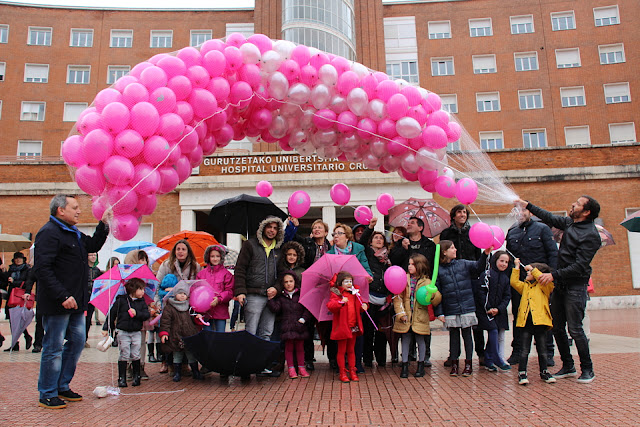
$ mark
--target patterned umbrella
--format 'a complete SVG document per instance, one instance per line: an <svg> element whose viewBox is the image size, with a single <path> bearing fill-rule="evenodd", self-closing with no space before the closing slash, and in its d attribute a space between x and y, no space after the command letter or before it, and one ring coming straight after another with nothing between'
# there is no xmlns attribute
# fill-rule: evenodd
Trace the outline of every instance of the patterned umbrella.
<svg viewBox="0 0 640 427"><path fill-rule="evenodd" d="M422 219L425 225L423 232L424 236L431 238L437 235L450 226L450 217L448 212L432 199L421 199L411 198L395 206L389 210L389 224L395 227L399 226L406 227L410 218L415 217Z"/></svg>
<svg viewBox="0 0 640 427"><path fill-rule="evenodd" d="M149 304L153 302L159 282L147 265L139 264L118 264L97 278L94 282L91 297L89 302L106 315L117 296L125 293L124 285L127 280L133 278L139 278L146 282L144 299Z"/></svg>

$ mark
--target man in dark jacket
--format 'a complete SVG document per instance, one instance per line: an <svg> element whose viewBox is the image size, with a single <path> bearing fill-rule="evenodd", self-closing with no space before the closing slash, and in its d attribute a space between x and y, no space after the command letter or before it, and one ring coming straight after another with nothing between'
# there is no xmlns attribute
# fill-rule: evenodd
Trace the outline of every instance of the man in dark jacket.
<svg viewBox="0 0 640 427"><path fill-rule="evenodd" d="M425 256L429 262L429 269L428 274L431 275L433 267L436 246L432 240L422 234L425 226L423 220L417 217L413 217L409 219L406 227L408 236L402 239L401 244L396 244L389 254L389 258L392 264L400 266L406 271L408 266L410 256L414 253L419 253Z"/></svg>
<svg viewBox="0 0 640 427"><path fill-rule="evenodd" d="M522 265L528 265L535 262L547 264L552 270L556 270L558 249L550 229L546 224L533 219L530 211L523 208L518 216L518 223L509 229L506 238L506 247L515 257L520 258ZM516 364L520 361L521 343L520 328L516 328L516 322L521 296L515 289L511 288L511 294L512 312L514 316L513 329L512 354L507 361L511 364ZM554 366L553 357L554 353L553 338L553 333L549 331L547 343L548 366ZM524 281L526 276L526 270L522 269L520 280Z"/></svg>
<svg viewBox="0 0 640 427"><path fill-rule="evenodd" d="M481 250L472 244L469 237L469 233L470 227L468 221L468 211L465 205L459 204L451 208L450 215L451 223L450 227L442 231L440 235L440 240L449 240L453 242L457 250L457 259L464 259L474 261L478 260L481 254Z"/></svg>
<svg viewBox="0 0 640 427"><path fill-rule="evenodd" d="M565 328L567 327L578 351L582 372L577 382L590 383L595 378L588 340L582 326L586 307L588 282L592 272L590 264L597 251L601 246L601 239L594 223L600 212L600 204L590 196L581 196L572 205L568 217L556 216L545 210L520 199L515 201L515 205L526 208L548 225L564 230L558 254L557 269L551 273L544 273L537 280L543 284L554 282L555 286L550 302L553 321L553 331L563 363L562 369L553 376L556 378L576 377L577 373L571 353Z"/></svg>
<svg viewBox="0 0 640 427"><path fill-rule="evenodd" d="M87 308L89 297L87 286L88 276L87 252L99 252L108 235L107 219L111 216L110 211L106 213L91 238L80 232L76 226L81 212L78 202L73 195L55 195L50 204L50 220L37 233L35 241L35 262L34 266L38 288L37 297L37 310L42 312L45 333L42 352L38 388L40 395L39 406L54 409L66 407L66 403L59 398L71 401L82 401L82 396L70 390L69 385L74 375L77 363L85 343L85 320L84 313Z"/></svg>

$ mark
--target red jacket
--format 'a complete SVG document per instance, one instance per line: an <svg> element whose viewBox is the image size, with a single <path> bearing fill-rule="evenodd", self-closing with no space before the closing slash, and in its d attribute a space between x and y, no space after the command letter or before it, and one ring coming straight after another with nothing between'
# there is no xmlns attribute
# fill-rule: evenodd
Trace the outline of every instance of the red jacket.
<svg viewBox="0 0 640 427"><path fill-rule="evenodd" d="M363 312L362 305L356 296L349 291L344 290L340 288L335 288L340 290L341 297L332 292L327 307L333 314L332 329L330 338L333 340L340 340L352 338L363 334L363 326L361 313ZM348 299L348 302L344 304L340 302L345 295ZM352 330L352 326L358 326L359 331L355 333ZM351 319L352 325L349 325ZM357 289L359 287L353 286Z"/></svg>

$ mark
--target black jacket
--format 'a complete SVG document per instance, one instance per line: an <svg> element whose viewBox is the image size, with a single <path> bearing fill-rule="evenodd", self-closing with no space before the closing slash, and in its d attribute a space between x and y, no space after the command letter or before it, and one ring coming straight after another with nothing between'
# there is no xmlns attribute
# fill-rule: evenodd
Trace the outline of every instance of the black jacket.
<svg viewBox="0 0 640 427"><path fill-rule="evenodd" d="M540 221L530 220L529 221L515 225L509 229L506 238L507 248L512 254L520 259L523 266L536 262L545 263L554 271L557 266L558 249L553 237L552 233L549 227Z"/></svg>
<svg viewBox="0 0 640 427"><path fill-rule="evenodd" d="M368 243L370 238L373 233L373 229L366 227L360 239L359 243L364 246L370 269L371 269L373 279L369 286L369 291L373 292L379 296L385 296L390 294L384 283L384 273L390 265L380 262L374 253L374 251Z"/></svg>
<svg viewBox="0 0 640 427"><path fill-rule="evenodd" d="M109 231L105 223L99 222L92 238L80 232L79 236L73 231L64 229L52 219L38 231L35 240L35 269L37 285L37 307L41 314L50 315L81 313L86 310L89 298L87 286L88 280L88 269L87 256L88 252L98 252L105 242ZM61 304L72 295L76 301L79 308L66 310Z"/></svg>
<svg viewBox="0 0 640 427"><path fill-rule="evenodd" d="M458 228L454 223L450 227L442 231L440 235L440 241L445 240L449 240L453 242L455 247L457 250L457 254L456 259L464 259L474 261L480 258L481 250L472 244L469 237L469 233L470 227L466 223L464 227Z"/></svg>
<svg viewBox="0 0 640 427"><path fill-rule="evenodd" d="M586 286L592 271L590 264L596 253L601 246L601 238L592 220L587 220L575 223L570 217L557 216L543 209L529 203L526 208L548 225L564 230L558 253L557 269L552 273L556 289L561 289L571 284L575 285Z"/></svg>
<svg viewBox="0 0 640 427"><path fill-rule="evenodd" d="M309 237L303 237L296 235L297 227L290 222L289 222L285 230L285 234L284 241L286 242L292 240L298 242L303 246L305 253L305 257L303 265L305 269L309 268L315 261L317 249L318 246L313 238ZM331 247L330 242L325 238L324 244L325 246L325 254Z"/></svg>
<svg viewBox="0 0 640 427"><path fill-rule="evenodd" d="M497 269L495 256L493 256L490 262L491 268L480 275L480 280L476 282L478 285L475 292L476 304L476 315L478 319L478 329L486 330L499 329L509 330L509 324L507 307L511 299L511 293L510 278L511 268L507 268L507 270L502 272ZM486 312L492 308L497 308L499 313L495 316L491 316ZM488 272L488 284L484 282Z"/></svg>
<svg viewBox="0 0 640 427"><path fill-rule="evenodd" d="M402 239L397 241L389 256L392 265L397 265L402 267L406 272L408 265L410 256L414 253L420 253L426 257L429 265L428 275L430 276L433 270L433 266L436 247L435 243L430 239L423 235L421 235L421 239L418 241L410 241L409 248L405 249L402 243Z"/></svg>
<svg viewBox="0 0 640 427"><path fill-rule="evenodd" d="M28 264L24 263L19 266L12 263L7 271L5 279L7 284L8 284L7 289L9 295L13 289L21 287L26 290L27 283L29 274L31 269ZM13 282L9 283L8 279L13 277Z"/></svg>
<svg viewBox="0 0 640 427"><path fill-rule="evenodd" d="M131 332L141 331L143 326L143 322L150 318L150 313L144 298L137 299L133 299L128 295L118 295L115 300L109 312L109 321L104 323L102 330L108 330L109 324L112 330L119 329L124 331ZM135 316L131 317L128 311L132 307L136 312Z"/></svg>

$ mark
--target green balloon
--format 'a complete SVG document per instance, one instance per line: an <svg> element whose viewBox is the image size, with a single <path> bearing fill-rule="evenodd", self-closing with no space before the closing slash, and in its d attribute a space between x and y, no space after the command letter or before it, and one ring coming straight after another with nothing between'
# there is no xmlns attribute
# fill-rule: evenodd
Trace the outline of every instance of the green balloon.
<svg viewBox="0 0 640 427"><path fill-rule="evenodd" d="M431 299L433 295L433 293L429 291L428 286L424 286L419 288L416 292L416 301L421 304L421 305L426 306L431 304Z"/></svg>

